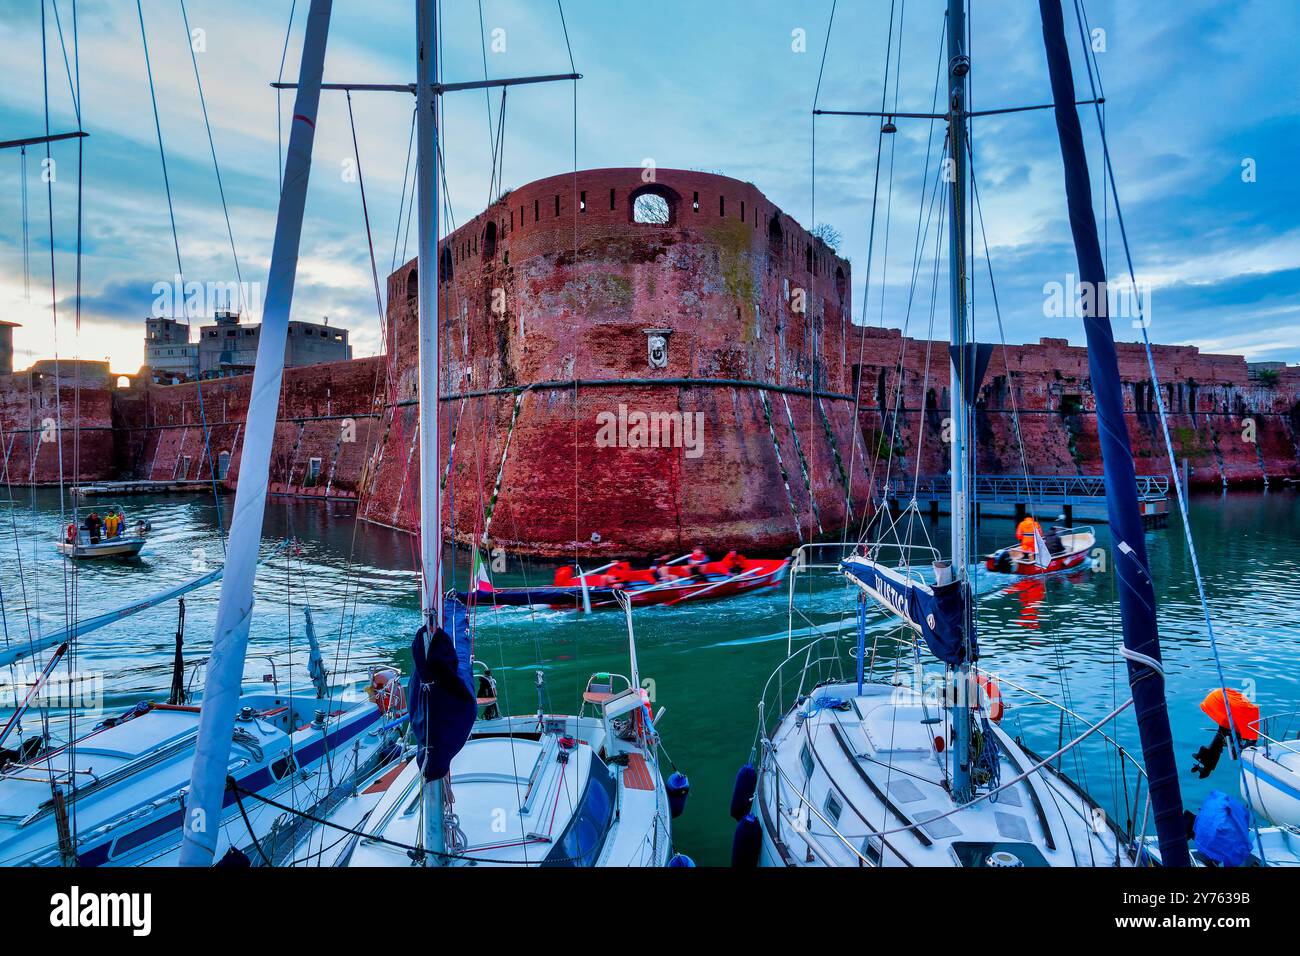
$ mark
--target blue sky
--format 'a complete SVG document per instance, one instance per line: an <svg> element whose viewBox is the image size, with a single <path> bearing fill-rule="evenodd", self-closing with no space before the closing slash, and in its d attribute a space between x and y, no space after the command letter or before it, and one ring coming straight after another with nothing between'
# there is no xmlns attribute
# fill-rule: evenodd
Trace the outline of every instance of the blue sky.
<svg viewBox="0 0 1300 956"><path fill-rule="evenodd" d="M1107 96L1107 128L1139 280L1150 291L1152 339L1267 359L1300 361L1300 189L1293 174L1300 136L1293 96L1284 95L1300 30L1300 4L1291 0L1091 2L1088 21L1106 34L1098 60ZM823 117L816 122L816 174L811 163L811 107L832 3L564 0L578 84L577 162L581 167L657 165L719 172L753 183L803 223L827 221L844 236L840 251L853 261L855 311L861 315L877 155L874 121ZM172 280L176 267L135 5L131 0L79 0L85 153L82 328L72 330L77 146L55 144L54 222L59 354L111 359L116 371L137 369L155 282ZM206 49L198 57L244 280L265 284L277 192L276 77L292 0L186 0L190 26L204 31ZM1007 342L1083 337L1077 319L1043 317L1044 285L1074 271L1052 116L1044 112L977 120L975 144L979 188ZM352 150L344 98L326 93L321 108L294 316L347 325L360 355L378 347L378 324L357 185L344 175ZM143 0L186 279L229 283L234 272L178 0ZM43 150L28 152L30 301L24 291L19 154L0 153L0 318L18 322L18 363L54 352ZM925 334L929 308L905 310L929 124L900 119L887 206L889 152L881 179L868 320ZM977 109L1046 102L1049 97L1036 4L1025 0L976 0L972 17L972 95ZM326 61L326 79L407 83L414 72L413 0L338 1ZM354 109L381 278L392 261L412 104L403 94L356 94ZM879 108L891 5L885 0L839 0L819 100L824 108ZM514 187L573 167L572 86L516 88L507 99L503 183ZM16 138L43 130L40 0L0 0L0 139ZM505 51L485 53L491 76L567 71L569 62L556 5L546 0L482 0L484 31L504 30ZM457 223L479 211L489 198L490 138L484 95L476 92L448 96L445 135L449 190ZM902 81L886 93L904 112L930 109L944 2L895 0L895 29L901 17ZM477 0L444 0L444 77L477 80L485 71ZM51 3L46 0L51 127L70 130L75 120ZM998 337L982 265L975 294L977 331L984 340ZM299 0L285 74L294 79L307 0ZM1112 210L1108 244L1113 279L1123 262ZM70 43L72 0L58 0L58 14ZM1087 95L1082 55L1075 49L1076 84ZM1255 182L1242 182L1245 160L1254 160ZM797 29L806 33L806 52L797 52ZM1117 321L1119 339L1139 334Z"/></svg>

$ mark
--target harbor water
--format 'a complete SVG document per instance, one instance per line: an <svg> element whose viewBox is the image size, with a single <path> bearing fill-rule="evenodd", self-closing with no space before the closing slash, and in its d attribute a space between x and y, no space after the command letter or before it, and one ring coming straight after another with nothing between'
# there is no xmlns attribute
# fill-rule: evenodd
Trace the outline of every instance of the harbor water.
<svg viewBox="0 0 1300 956"><path fill-rule="evenodd" d="M328 666L336 677L363 677L374 663L410 668L409 643L419 622L414 540L409 535L356 522L352 507L280 499L268 507L254 614L245 679L251 684L273 678L282 690L309 685L303 608L310 606ZM658 712L669 772L674 766L691 778L690 804L674 825L675 844L703 866L727 863L733 824L727 812L733 776L755 745L759 698L770 675L787 655L788 587L733 600L637 610L635 616L640 672ZM1089 570L1031 580L978 571L978 625L983 667L1006 678L1007 726L1042 754L1083 727L1011 687L1017 684L1067 706L1084 720L1100 718L1128 696L1113 578L1105 557L1111 542L1105 524L1097 526L1099 559ZM139 560L66 563L52 547L72 507L56 490L13 489L13 504L0 505L0 594L3 598L3 640L8 646L180 583L222 562L219 520L228 522L233 499L197 495L124 499L129 519L148 518L153 530ZM1300 592L1291 584L1300 574L1300 495L1286 490L1193 497L1191 519L1227 685L1248 690L1265 714L1300 709ZM626 632L621 614L510 608L479 610L474 617L475 656L493 669L502 712L531 713L538 709L537 670L544 674L543 705L552 712L575 711L588 676L597 671L628 672ZM1193 810L1212 788L1237 793L1237 765L1226 757L1208 781L1191 775L1192 753L1212 737L1213 727L1198 704L1219 682L1178 517L1146 535L1158 601L1170 707L1185 802ZM164 699L170 684L178 615L175 600L88 635L59 672L75 671L83 728L142 699ZM853 594L827 577L796 597L796 650L812 625L839 638L846 650L854 640ZM1135 782L1103 748L1085 745L1062 766L1110 811L1123 805ZM211 643L220 587L212 586L186 596L185 659L198 669ZM497 585L549 584L555 565L507 557ZM988 519L977 533L981 553L1010 543L1011 522ZM33 670L21 665L6 675L0 709L9 712ZM1129 712L1107 732L1138 754L1136 731ZM446 583L465 585L468 575L467 555L456 554ZM925 527L936 542L946 542L945 523ZM29 732L40 724L38 710L23 722Z"/></svg>

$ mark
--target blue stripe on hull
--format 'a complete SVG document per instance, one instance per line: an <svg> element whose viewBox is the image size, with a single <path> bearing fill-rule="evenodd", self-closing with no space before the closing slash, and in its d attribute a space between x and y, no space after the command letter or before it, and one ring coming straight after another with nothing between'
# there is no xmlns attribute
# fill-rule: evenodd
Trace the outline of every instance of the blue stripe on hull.
<svg viewBox="0 0 1300 956"><path fill-rule="evenodd" d="M174 830L176 843L180 842L184 811L183 806L133 830L112 836L78 855L78 866L93 867L108 865L112 847L125 840L138 847L154 841ZM316 739L293 752L300 767L310 767L323 757L327 749L336 750L358 736L380 718L379 709L373 708L366 716L347 722L329 734ZM276 782L268 766L264 766L236 780L242 790L260 793ZM223 799L223 811L235 805L235 793L227 789Z"/></svg>

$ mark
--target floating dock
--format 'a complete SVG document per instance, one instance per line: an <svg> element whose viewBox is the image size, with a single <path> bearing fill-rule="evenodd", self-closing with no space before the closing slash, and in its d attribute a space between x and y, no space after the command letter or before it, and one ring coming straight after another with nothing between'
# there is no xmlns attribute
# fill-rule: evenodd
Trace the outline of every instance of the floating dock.
<svg viewBox="0 0 1300 956"><path fill-rule="evenodd" d="M1058 476L1045 475L994 476L981 474L974 479L974 500L977 520L984 517L1002 517L1018 521L1031 511L1039 520L1046 520L1051 512L1064 514L1067 526L1079 518L1094 523L1108 521L1104 480L1101 475ZM950 477L946 475L921 476L914 482L910 476L896 478L877 488L876 500L879 506L901 511L913 498L934 517L947 512L951 494ZM1137 477L1139 501L1145 528L1165 527L1169 514L1168 496L1170 480L1168 476L1153 475Z"/></svg>
<svg viewBox="0 0 1300 956"><path fill-rule="evenodd" d="M73 486L72 494L83 496L103 496L116 497L152 494L211 493L214 484L209 480L128 480L126 481L105 481Z"/></svg>

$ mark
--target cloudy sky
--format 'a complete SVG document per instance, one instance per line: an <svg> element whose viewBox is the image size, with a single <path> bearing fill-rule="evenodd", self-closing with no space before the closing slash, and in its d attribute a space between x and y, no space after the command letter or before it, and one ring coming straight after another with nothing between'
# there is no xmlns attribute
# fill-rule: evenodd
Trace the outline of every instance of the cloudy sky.
<svg viewBox="0 0 1300 956"><path fill-rule="evenodd" d="M1300 141L1294 96L1284 95L1300 30L1300 4L1293 0L1090 2L1087 21L1097 33L1110 145L1139 281L1149 292L1152 339L1267 359L1300 362L1300 191L1292 172ZM906 313L930 123L906 119L887 143L877 189L877 133L872 119L818 118L814 168L811 111L833 0L801 2L563 0L578 71L577 162L582 167L656 165L712 171L750 181L800 221L832 224L853 264L855 311L870 320L926 333L929 306ZM58 349L62 356L110 357L115 371L134 371L141 362L143 321L154 305L156 283L172 281L177 265L134 0L79 0L77 7L84 143L83 293L80 335L74 329L77 145L55 143L52 193ZM265 284L277 196L276 80L293 0L185 0L191 29L202 32L198 62L244 281ZM976 120L974 150L984 222L1007 342L1083 337L1077 320L1044 316L1044 287L1073 270L1051 111ZM378 348L378 324L345 98L328 92L322 99L294 315L350 326L358 355ZM227 284L235 274L179 0L142 0L185 279ZM818 103L828 109L878 109L884 97L901 111L929 111L941 37L943 0L893 0L893 43L902 73L884 85L892 5L886 0L838 0ZM25 283L21 159L16 149L0 155L0 318L17 321L18 364L55 352L47 197L41 146L27 154L28 251ZM443 0L444 78L514 75L568 71L569 59L557 5L549 0L481 0L458 0ZM972 17L972 95L976 109L1042 103L1050 99L1036 5L1029 0L976 0ZM415 248L398 224L412 104L404 94L356 94L353 104L380 277ZM326 62L327 81L408 82L414 75L413 0L337 0ZM573 88L566 83L515 89L507 96L502 182L509 187L573 168ZM44 130L41 0L0 0L0 140ZM484 93L466 92L447 97L445 134L449 192L456 223L480 211L489 197L492 135ZM70 86L73 0L45 0L50 129L73 130L77 121ZM977 333L987 341L998 336L981 264L975 296ZM294 80L307 0L298 0L283 74ZM873 195L878 197L871 295L863 304ZM1112 203L1107 244L1113 279L1124 267ZM1089 94L1079 44L1073 61L1081 98ZM1116 322L1121 339L1138 337L1125 320ZM1097 157L1096 122L1083 116Z"/></svg>

